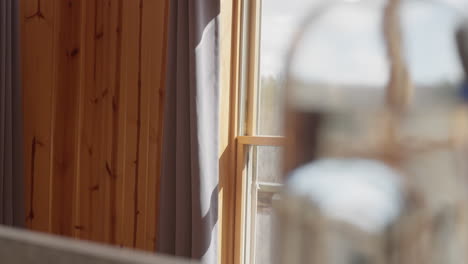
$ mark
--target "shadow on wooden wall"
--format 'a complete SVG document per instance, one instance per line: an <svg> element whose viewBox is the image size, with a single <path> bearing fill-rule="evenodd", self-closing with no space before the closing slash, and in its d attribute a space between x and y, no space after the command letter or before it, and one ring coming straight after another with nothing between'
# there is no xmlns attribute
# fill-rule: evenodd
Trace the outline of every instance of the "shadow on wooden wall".
<svg viewBox="0 0 468 264"><path fill-rule="evenodd" d="M33 230L154 251L157 221L157 196L160 162L160 155L165 66L167 0L21 0L22 68L23 72L26 203L27 226Z"/></svg>

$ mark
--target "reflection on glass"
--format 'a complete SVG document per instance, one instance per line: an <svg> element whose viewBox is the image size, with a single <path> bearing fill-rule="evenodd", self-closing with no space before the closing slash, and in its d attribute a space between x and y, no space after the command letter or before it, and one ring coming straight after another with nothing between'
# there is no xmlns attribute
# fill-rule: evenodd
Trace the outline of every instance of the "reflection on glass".
<svg viewBox="0 0 468 264"><path fill-rule="evenodd" d="M435 103L439 104L446 103L442 100L450 100L450 96L456 95L461 82L464 76L455 38L456 32L463 21L463 17L459 10L437 2L433 3L429 1L404 1L401 14L404 54L408 64L408 68L413 84L412 104L429 106Z"/></svg>
<svg viewBox="0 0 468 264"><path fill-rule="evenodd" d="M256 146L257 174L257 178L259 182L271 183L275 183L279 184L282 183L282 153L282 147L266 146Z"/></svg>
<svg viewBox="0 0 468 264"><path fill-rule="evenodd" d="M367 104L382 105L384 98L384 90L389 70L381 30L382 12L373 12L378 8L382 8L384 1L363 1L363 5L341 5L330 10L319 19L307 34L297 53L298 60L294 68L297 88L294 93L297 103L309 107L311 99L319 104L346 102L351 96L357 105ZM429 100L421 90L435 89L437 93L451 92L462 80L462 70L455 47L453 33L460 21L460 11L468 5L462 0L426 1L403 1L401 19L404 40L403 47L411 78L415 85L414 100L424 102ZM322 1L291 0L293 1L263 0L261 9L260 70L258 121L258 133L264 135L282 135L281 121L284 99L282 86L284 79L283 72L284 60L291 40L300 22L311 8L318 6ZM457 6L459 10L444 6L444 2ZM336 92L344 86L350 93Z"/></svg>
<svg viewBox="0 0 468 264"><path fill-rule="evenodd" d="M311 107L325 109L332 105L354 107L358 106L375 107L383 105L385 98L384 88L388 78L389 68L386 61L385 47L381 32L381 27L383 16L383 5L376 2L372 4L364 4L360 5L350 4L339 5L328 10L315 21L314 26L307 29L296 51L292 68L292 81L291 99L298 107L306 109Z"/></svg>
<svg viewBox="0 0 468 264"><path fill-rule="evenodd" d="M432 4L428 1L404 1L401 14L405 54L413 82L418 86L445 85L458 83L462 78L461 66L458 55L456 45L455 32L460 24L461 17L459 11L444 5L438 4Z"/></svg>
<svg viewBox="0 0 468 264"><path fill-rule="evenodd" d="M288 185L288 191L297 195L306 197L315 203L328 217L337 221L342 221L368 232L382 232L400 213L403 193L401 189L401 176L382 162L371 160L353 158L351 159L326 159L315 161L298 168L290 174Z"/></svg>
<svg viewBox="0 0 468 264"><path fill-rule="evenodd" d="M280 216L281 263L330 263L337 264L360 263L466 263L468 259L466 251L468 244L468 204L466 155L468 147L468 106L460 104L459 91L464 78L457 48L455 34L466 16L462 11L444 5L442 1L404 1L395 2L362 0L358 1L341 1L334 5L319 5L325 8L303 29L301 37L294 42L292 52L286 61L288 65L286 80L288 116L292 120L288 125L287 138L290 142L285 157L290 176L287 189L278 205ZM401 14L392 16L397 9Z"/></svg>
<svg viewBox="0 0 468 264"><path fill-rule="evenodd" d="M250 146L248 154L249 157L247 167L247 190L246 231L247 235L245 245L245 256L244 263L255 263L259 264L266 263L274 263L273 247L275 246L276 236L274 221L273 201L277 198L282 187L282 148L274 146Z"/></svg>
<svg viewBox="0 0 468 264"><path fill-rule="evenodd" d="M284 78L283 73L283 64L291 39L298 24L309 8L315 5L319 1L297 0L263 0L261 7L261 15L260 52L260 60L258 96L259 97L258 108L257 128L258 134L265 135L283 135L282 120L284 101L283 91L282 87Z"/></svg>
<svg viewBox="0 0 468 264"><path fill-rule="evenodd" d="M274 244L276 233L274 227L274 214L271 201L272 198L270 193L259 193L259 202L257 205L256 225L255 242L255 263L259 264L266 263L275 263L273 252Z"/></svg>

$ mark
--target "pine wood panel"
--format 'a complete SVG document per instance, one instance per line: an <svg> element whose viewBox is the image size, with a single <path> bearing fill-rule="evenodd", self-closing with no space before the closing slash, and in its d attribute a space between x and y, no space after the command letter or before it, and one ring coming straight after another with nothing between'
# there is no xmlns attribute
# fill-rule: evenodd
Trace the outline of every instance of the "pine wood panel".
<svg viewBox="0 0 468 264"><path fill-rule="evenodd" d="M156 216L158 197L153 190L159 190L159 183L157 175L160 170L160 161L162 128L164 89L165 77L164 68L158 66L158 63L166 64L166 42L161 42L158 36L165 36L167 27L167 17L168 5L157 0L142 0L141 27L141 76L142 98L142 112L141 121L142 137L140 143L140 152L139 175L144 175L142 184L139 184L138 195L139 214L136 235L136 247L150 250L155 248L156 236L155 238L157 218ZM159 69L159 72L155 72L154 69ZM156 90L152 87L158 87Z"/></svg>
<svg viewBox="0 0 468 264"><path fill-rule="evenodd" d="M29 1L21 1L21 22L22 75L23 91L24 119L24 146L26 201L26 223L29 228L44 232L51 231L50 203L51 191L50 187L52 138L51 129L53 111L54 71L55 67L54 58L54 38L57 34L55 24L55 10L53 1Z"/></svg>
<svg viewBox="0 0 468 264"><path fill-rule="evenodd" d="M140 52L139 48L140 44L140 0L123 1L122 34L122 42L121 65L120 73L121 83L120 97L126 101L119 110L121 111L123 125L122 132L123 134L122 141L118 143L123 145L124 151L119 151L118 155L124 155L119 164L123 164L123 170L117 174L120 192L116 193L121 211L118 218L120 227L117 233L117 243L125 247L132 247L135 243L135 220L137 217L137 201L136 193L138 177L138 154L140 134L140 119L141 83L139 78L140 70Z"/></svg>
<svg viewBox="0 0 468 264"><path fill-rule="evenodd" d="M96 150L92 144L95 133L94 128L97 128L95 117L97 117L93 100L95 96L94 90L96 81L95 76L96 69L95 64L96 53L95 44L96 12L96 4L86 0L83 4L82 14L83 20L82 26L84 34L81 34L82 51L80 55L82 64L81 67L81 73L82 77L80 85L79 112L79 131L80 135L78 144L79 148L78 163L78 171L76 180L75 211L75 216L73 226L75 231L73 236L91 240L91 234L92 230L90 217L92 206L91 197L97 188L91 180L96 172L94 157ZM93 65L91 68L87 65Z"/></svg>
<svg viewBox="0 0 468 264"><path fill-rule="evenodd" d="M167 0L21 0L22 58L24 102L26 194L27 225L30 229L128 247L153 250L155 246L159 173L160 166L165 66Z"/></svg>
<svg viewBox="0 0 468 264"><path fill-rule="evenodd" d="M52 136L53 140L52 145L52 165L51 180L50 184L52 192L51 203L52 210L51 214L52 218L51 228L53 233L61 235L71 236L73 231L72 226L72 222L74 203L74 179L76 176L76 155L77 123L78 103L80 68L80 25L81 1L55 1L56 19L56 44L54 49L55 57L53 62L56 66L54 74L54 80L55 88L53 101Z"/></svg>

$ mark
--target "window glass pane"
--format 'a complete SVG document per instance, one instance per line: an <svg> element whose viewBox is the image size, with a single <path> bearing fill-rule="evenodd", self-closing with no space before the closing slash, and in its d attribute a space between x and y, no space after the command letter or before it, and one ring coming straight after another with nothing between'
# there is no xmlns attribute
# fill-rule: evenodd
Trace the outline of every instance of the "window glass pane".
<svg viewBox="0 0 468 264"><path fill-rule="evenodd" d="M374 1L367 1L350 5L343 1L323 13L316 21L314 25L309 27L296 53L297 57L293 64L294 82L296 82L292 98L300 107L338 104L366 105L379 106L385 103L385 88L387 83L389 70L385 43L382 33L382 12L378 9L384 6ZM424 103L428 101L427 94L428 88L441 93L452 93L463 78L463 72L456 47L455 31L461 17L459 11L448 8L442 2L449 2L456 6L462 6L463 0L445 0L436 2L428 1L410 1L402 3L401 18L404 53L411 79L414 85L412 99L415 103ZM274 0L263 0L261 9L260 58L257 129L260 135L281 135L282 94L281 83L284 78L282 74L286 53L293 35L299 23L309 11L326 0L292 0L288 1ZM359 93L366 96L354 96Z"/></svg>
<svg viewBox="0 0 468 264"><path fill-rule="evenodd" d="M282 148L273 146L249 146L248 161L246 165L247 183L246 212L245 211L246 219L246 237L244 242L245 250L245 255L244 264L253 264L274 263L272 256L274 251L273 248L275 244L275 233L273 200L278 198L282 186L281 183L281 156Z"/></svg>
<svg viewBox="0 0 468 264"><path fill-rule="evenodd" d="M273 193L267 193L259 192L258 195L257 207L256 222L256 230L255 239L256 243L255 258L255 263L260 264L275 263L273 256L274 251L273 250L275 238L274 213L272 206Z"/></svg>
<svg viewBox="0 0 468 264"><path fill-rule="evenodd" d="M281 85L283 79L282 72L284 63L284 59L293 33L301 19L312 6L318 2L317 0L290 0L286 1L282 0L263 0L261 10L260 52L260 61L258 93L257 133L261 135L282 135L282 126L283 100Z"/></svg>
<svg viewBox="0 0 468 264"><path fill-rule="evenodd" d="M273 146L260 146L256 148L256 158L257 176L258 182L275 183L282 183L282 174L281 176L282 171L281 167L282 163L282 148Z"/></svg>

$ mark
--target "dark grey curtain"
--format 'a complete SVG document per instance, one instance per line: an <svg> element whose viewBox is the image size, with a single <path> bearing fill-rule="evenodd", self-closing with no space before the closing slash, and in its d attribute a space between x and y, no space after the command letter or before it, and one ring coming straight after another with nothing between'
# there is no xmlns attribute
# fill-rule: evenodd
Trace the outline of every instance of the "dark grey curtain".
<svg viewBox="0 0 468 264"><path fill-rule="evenodd" d="M204 263L217 263L218 175L218 110L219 106L218 67L218 26L219 0L170 0L169 12L168 53L167 75L162 160L162 172L160 182L160 201L158 241L157 250L162 253L199 259Z"/></svg>
<svg viewBox="0 0 468 264"><path fill-rule="evenodd" d="M21 99L19 71L19 39L18 0L0 0L0 224L9 225L22 226L24 222L23 184L22 139L23 134L22 127Z"/></svg>

